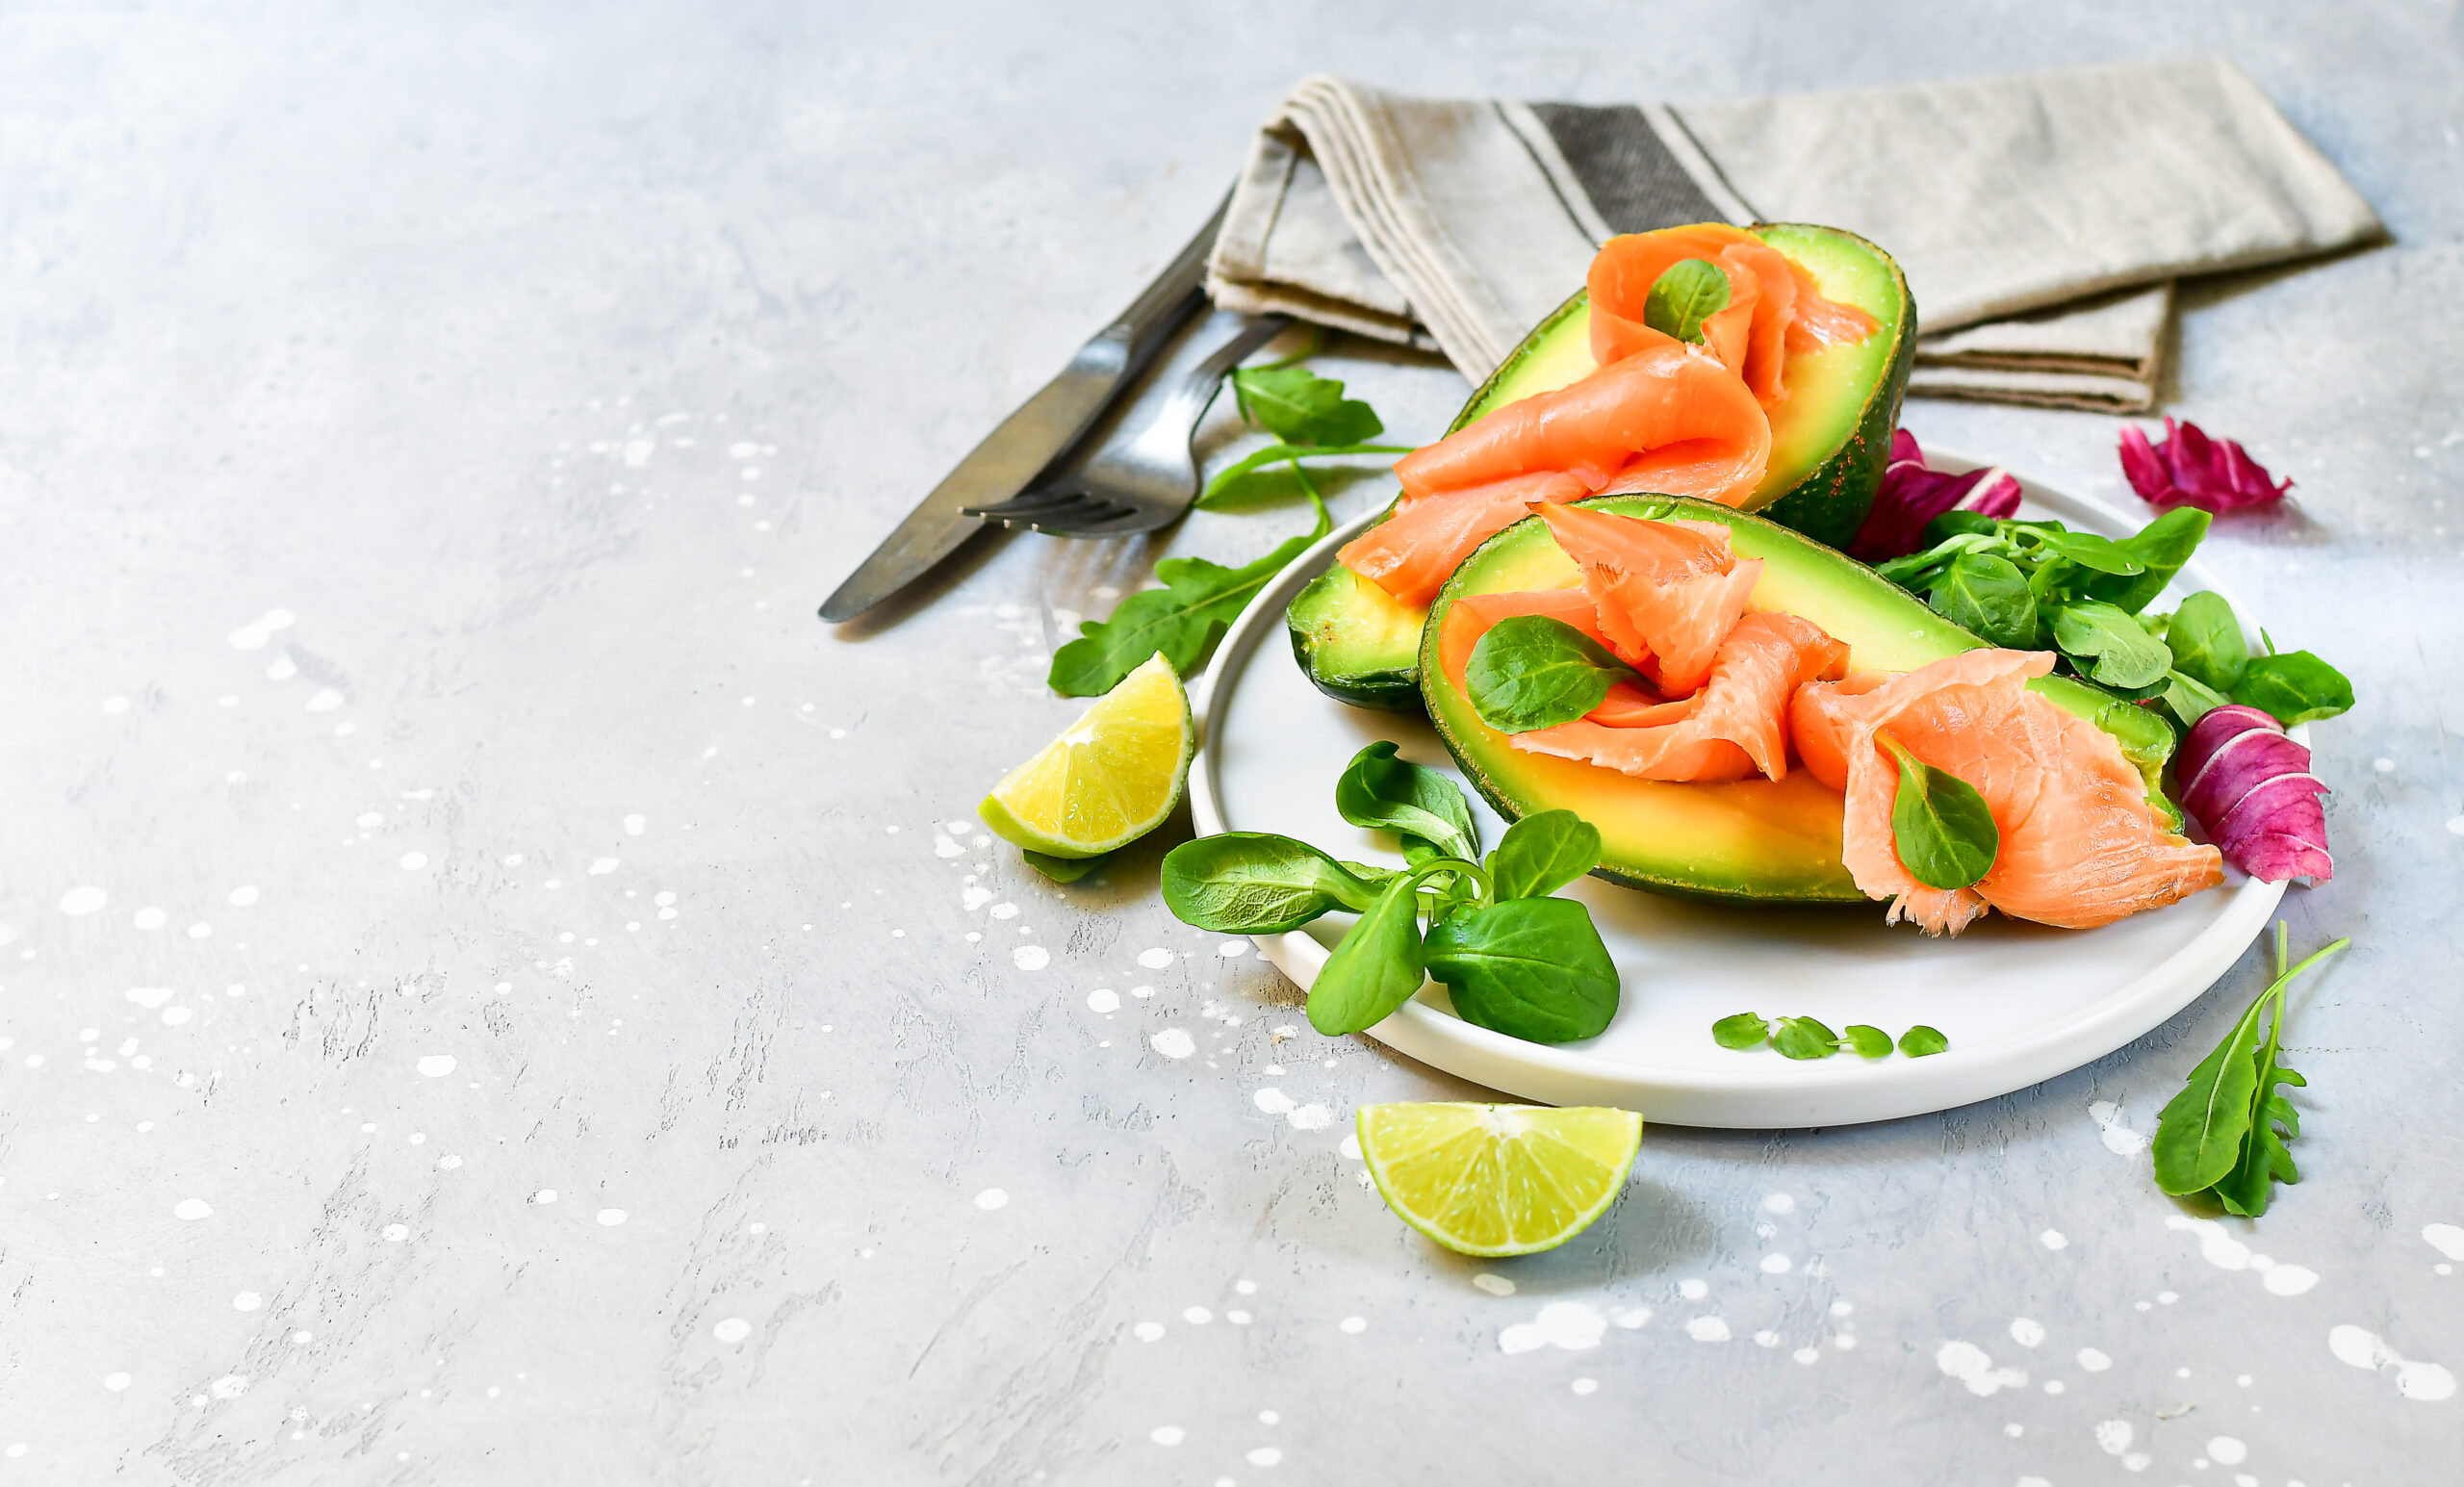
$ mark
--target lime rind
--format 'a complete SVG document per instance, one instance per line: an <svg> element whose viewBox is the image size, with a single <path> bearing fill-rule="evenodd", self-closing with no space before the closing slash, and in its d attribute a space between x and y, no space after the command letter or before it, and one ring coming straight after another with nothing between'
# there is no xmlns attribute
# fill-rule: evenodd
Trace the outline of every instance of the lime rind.
<svg viewBox="0 0 2464 1487"><path fill-rule="evenodd" d="M1609 1109L1442 1103L1362 1106L1354 1120L1364 1161L1382 1197L1398 1217L1441 1245L1469 1256L1499 1257L1539 1252L1562 1244L1598 1218L1621 1195L1639 1148L1642 1121L1634 1113Z"/></svg>

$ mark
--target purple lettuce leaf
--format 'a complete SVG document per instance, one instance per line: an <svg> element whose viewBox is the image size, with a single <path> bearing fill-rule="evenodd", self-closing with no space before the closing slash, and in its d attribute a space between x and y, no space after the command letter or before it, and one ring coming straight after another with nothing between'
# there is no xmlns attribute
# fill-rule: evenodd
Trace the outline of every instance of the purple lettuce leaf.
<svg viewBox="0 0 2464 1487"><path fill-rule="evenodd" d="M1891 454L1866 520L1845 549L1849 554L1868 563L1880 563L1919 550L1925 526L1947 511L1960 507L1998 519L2014 514L2021 495L2016 480L1995 467L1955 474L1931 470L1915 438L1903 427L1894 433Z"/></svg>
<svg viewBox="0 0 2464 1487"><path fill-rule="evenodd" d="M2187 504L2217 514L2275 504L2293 485L2289 477L2277 484L2237 441L2214 441L2194 423L2167 417L2165 439L2153 445L2137 425L2127 425L2121 430L2119 455L2125 474L2140 498L2160 508Z"/></svg>

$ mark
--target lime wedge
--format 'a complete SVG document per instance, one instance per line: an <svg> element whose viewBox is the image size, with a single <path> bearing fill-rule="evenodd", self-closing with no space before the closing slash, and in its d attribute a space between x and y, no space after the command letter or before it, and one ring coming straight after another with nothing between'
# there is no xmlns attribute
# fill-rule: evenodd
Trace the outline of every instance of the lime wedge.
<svg viewBox="0 0 2464 1487"><path fill-rule="evenodd" d="M1021 848L1057 858L1088 859L1122 846L1159 826L1178 802L1195 740L1189 704L1177 674L1160 652L1097 701L1059 738L1003 778L978 808L988 829Z"/></svg>
<svg viewBox="0 0 2464 1487"><path fill-rule="evenodd" d="M1369 1170L1386 1203L1403 1220L1450 1249L1475 1257L1517 1255L1554 1248L1584 1229L1618 1198L1638 1152L1642 1117L1623 1110L1459 1103L1396 1103L1363 1106L1355 1115L1358 1141Z"/></svg>

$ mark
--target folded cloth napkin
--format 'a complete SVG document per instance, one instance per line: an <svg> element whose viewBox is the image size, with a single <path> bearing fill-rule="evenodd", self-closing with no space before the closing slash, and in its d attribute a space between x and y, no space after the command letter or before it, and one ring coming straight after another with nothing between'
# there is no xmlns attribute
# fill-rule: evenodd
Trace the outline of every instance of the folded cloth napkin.
<svg viewBox="0 0 2464 1487"><path fill-rule="evenodd" d="M1911 392L2126 411L2149 406L2162 366L2174 278L2325 253L2383 235L2374 210L2246 75L2221 59L2194 60L1731 102L1606 106L1409 98L1324 75L1299 83L1259 132L1209 262L1209 286L1219 306L1279 312L1443 352L1470 378L1485 377L1547 312L1580 286L1593 252L1610 235L1704 220L1819 222L1861 233L1893 254L1906 271L1926 331L1917 344Z"/></svg>

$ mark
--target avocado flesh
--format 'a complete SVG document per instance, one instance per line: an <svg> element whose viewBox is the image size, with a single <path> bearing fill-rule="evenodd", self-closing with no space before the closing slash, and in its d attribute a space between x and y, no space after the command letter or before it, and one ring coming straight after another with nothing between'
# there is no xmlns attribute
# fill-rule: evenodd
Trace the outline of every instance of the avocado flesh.
<svg viewBox="0 0 2464 1487"><path fill-rule="evenodd" d="M1629 886L1735 901L1815 904L1868 902L1840 861L1843 799L1797 767L1777 782L1756 778L1725 784L1642 782L1592 764L1523 753L1478 719L1467 699L1436 663L1445 612L1461 596L1576 586L1581 575L1536 518L1495 535L1457 570L1433 605L1422 654L1423 692L1429 716L1466 776L1509 822L1550 808L1571 808L1601 830L1604 844L1599 875ZM1851 670L1907 671L1985 644L1864 566L1761 517L1700 501L1644 496L1611 496L1580 503L1629 516L1719 521L1730 526L1736 555L1765 562L1750 603L1801 615L1851 647ZM2163 720L2076 679L2051 676L2032 679L2029 689L2111 731L2151 780L2172 748L2171 732ZM2160 816L2171 808L2150 785Z"/></svg>
<svg viewBox="0 0 2464 1487"><path fill-rule="evenodd" d="M1829 298L1862 309L1879 322L1877 332L1861 342L1789 355L1784 367L1789 396L1770 410L1773 441L1769 471L1745 506L1835 546L1846 543L1864 520L1887 460L1915 339L1915 311L1902 273L1889 256L1861 237L1833 228L1779 223L1748 229L1805 268ZM1404 710L1416 708L1419 641L1399 617L1419 614L1337 564L1296 595L1287 617L1296 658L1319 689L1352 705ZM1569 385L1593 371L1587 292L1578 291L1539 324L1474 395L1449 429L1450 435L1506 403Z"/></svg>

